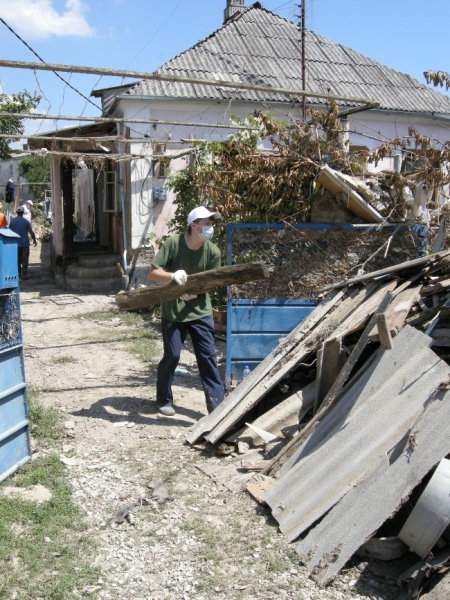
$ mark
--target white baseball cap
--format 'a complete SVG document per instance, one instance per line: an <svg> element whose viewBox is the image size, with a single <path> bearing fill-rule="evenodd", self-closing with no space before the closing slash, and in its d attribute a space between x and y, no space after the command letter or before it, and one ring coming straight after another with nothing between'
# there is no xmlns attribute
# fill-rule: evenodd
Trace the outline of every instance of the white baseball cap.
<svg viewBox="0 0 450 600"><path fill-rule="evenodd" d="M24 203L26 204L33 205L33 202L30 200L29 200Z"/></svg>
<svg viewBox="0 0 450 600"><path fill-rule="evenodd" d="M222 215L218 212L211 212L204 206L200 206L193 209L189 214L187 219L187 223L189 224L198 219L213 217L215 219L220 219Z"/></svg>

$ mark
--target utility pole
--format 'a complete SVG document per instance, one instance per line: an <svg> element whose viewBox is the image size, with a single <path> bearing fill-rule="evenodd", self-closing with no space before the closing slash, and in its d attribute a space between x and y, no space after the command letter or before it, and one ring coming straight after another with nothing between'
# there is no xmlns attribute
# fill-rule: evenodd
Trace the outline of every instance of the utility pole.
<svg viewBox="0 0 450 600"><path fill-rule="evenodd" d="M301 0L301 4L296 5L302 12L296 16L300 19L299 25L301 29L301 37L302 59L302 91L306 91L306 0ZM306 95L303 95L302 102L302 113L303 121L306 122L307 114Z"/></svg>

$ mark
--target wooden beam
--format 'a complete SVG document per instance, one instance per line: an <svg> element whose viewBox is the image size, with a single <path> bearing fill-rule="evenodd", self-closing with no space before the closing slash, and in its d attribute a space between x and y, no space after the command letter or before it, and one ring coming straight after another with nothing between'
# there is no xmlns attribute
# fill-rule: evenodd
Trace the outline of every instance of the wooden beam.
<svg viewBox="0 0 450 600"><path fill-rule="evenodd" d="M344 301L316 327L309 332L290 352L285 354L282 361L277 361L262 380L257 383L242 399L205 438L211 443L215 443L224 435L272 389L303 360L317 348L341 322L354 312L356 307L363 303L374 286L367 286L353 298L348 298Z"/></svg>
<svg viewBox="0 0 450 600"><path fill-rule="evenodd" d="M115 299L120 310L127 311L148 307L176 299L185 294L204 294L215 288L230 285L237 285L253 281L270 278L269 271L262 261L245 264L223 267L188 276L186 285L179 285L173 281L164 284L147 287L117 294Z"/></svg>
<svg viewBox="0 0 450 600"><path fill-rule="evenodd" d="M384 350L393 350L393 343L388 324L385 311L384 313L375 314L380 344Z"/></svg>
<svg viewBox="0 0 450 600"><path fill-rule="evenodd" d="M290 96L309 97L348 102L360 103L374 107L374 103L366 98L351 97L328 94L306 90L300 90L259 85L255 84L217 79L197 78L166 73L154 73L113 69L75 65L68 65L52 63L41 63L26 61L14 61L0 58L0 67L52 71L98 75L110 75L115 77L185 83L226 88L267 92L271 94L284 94Z"/></svg>
<svg viewBox="0 0 450 600"><path fill-rule="evenodd" d="M186 439L191 444L195 443L204 434L212 431L243 401L254 388L262 383L268 374L279 364L284 361L286 356L296 347L339 302L347 290L332 292L285 338L280 343L237 387L211 414L204 417L194 424Z"/></svg>
<svg viewBox="0 0 450 600"><path fill-rule="evenodd" d="M407 317L414 303L420 301L420 291L423 286L420 285L413 288L409 288L397 295L387 309L385 313L391 336L396 336L404 326ZM375 325L369 336L369 340L376 342L380 340L377 327Z"/></svg>
<svg viewBox="0 0 450 600"><path fill-rule="evenodd" d="M380 276L407 270L411 269L417 266L420 266L435 262L440 260L446 256L450 255L450 249L442 252L397 264L380 270L365 274L327 286L322 291L327 291L338 288L368 281Z"/></svg>
<svg viewBox="0 0 450 600"><path fill-rule="evenodd" d="M376 321L376 313L380 312L384 312L392 300L393 296L391 292L387 291L353 350L335 382L324 400L320 409L303 430L284 447L281 451L270 463L265 470L263 474L270 475L274 475L279 469L312 434L326 415L327 415L334 406L346 381L367 344L369 338L369 334L373 327Z"/></svg>

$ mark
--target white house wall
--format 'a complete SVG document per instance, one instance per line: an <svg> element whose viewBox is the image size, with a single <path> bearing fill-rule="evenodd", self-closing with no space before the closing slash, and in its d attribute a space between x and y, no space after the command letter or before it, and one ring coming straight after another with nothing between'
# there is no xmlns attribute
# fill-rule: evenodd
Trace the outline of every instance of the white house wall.
<svg viewBox="0 0 450 600"><path fill-rule="evenodd" d="M189 146L180 139L226 140L232 130L228 129L183 125L157 125L129 123L131 138L147 135L148 143L130 143L130 152L138 154L145 154L149 156L132 161L130 167L131 201L131 223L127 228L131 233L129 244L134 249L141 247L147 235L153 234L158 238L168 233L167 224L174 214L174 193L168 192L165 202L156 202L152 190L163 185L163 180L153 177L151 156L152 150L152 141L166 142L166 155ZM217 123L230 124L230 115L234 114L244 119L256 110L270 111L277 119L285 118L290 114L300 117L299 105L275 105L271 106L248 102L222 102L198 100L157 99L121 96L119 105L115 113L127 118L151 119L215 124ZM414 126L419 132L436 140L445 141L450 138L448 128L445 124L418 116L378 111L368 111L349 116L349 137L351 144L363 145L373 150L385 142L397 137L407 137L409 126ZM394 157L387 157L376 166L371 165L370 170L375 171L393 168ZM185 160L171 160L171 173L187 166ZM269 141L264 141L263 146L270 147Z"/></svg>

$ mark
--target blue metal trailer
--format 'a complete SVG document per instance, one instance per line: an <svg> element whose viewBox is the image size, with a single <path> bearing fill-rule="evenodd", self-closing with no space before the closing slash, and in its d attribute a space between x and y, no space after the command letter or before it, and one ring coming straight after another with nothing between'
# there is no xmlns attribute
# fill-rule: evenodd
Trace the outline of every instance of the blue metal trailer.
<svg viewBox="0 0 450 600"><path fill-rule="evenodd" d="M17 251L17 239L20 237L9 229L0 229L0 483L31 458L28 414L21 325Z"/></svg>
<svg viewBox="0 0 450 600"><path fill-rule="evenodd" d="M288 300L284 298L263 299L259 298L227 298L227 309L226 382L228 386L231 382L241 380L246 364L252 371L278 344L280 339L286 336L303 320L309 315L317 304L315 300ZM232 265L242 261L265 260L268 250L262 241L264 232L276 231L282 240L285 228L284 224L246 224L228 224L227 229L227 264ZM356 232L378 230L381 225L300 223L289 227L299 233L314 230L339 230ZM426 247L426 227L422 226L405 227L414 234L418 256L422 255ZM254 240L240 244L246 248L237 256L235 251L238 245L233 236ZM381 227L387 233L395 233L403 225L389 225ZM280 255L280 264L283 259Z"/></svg>

